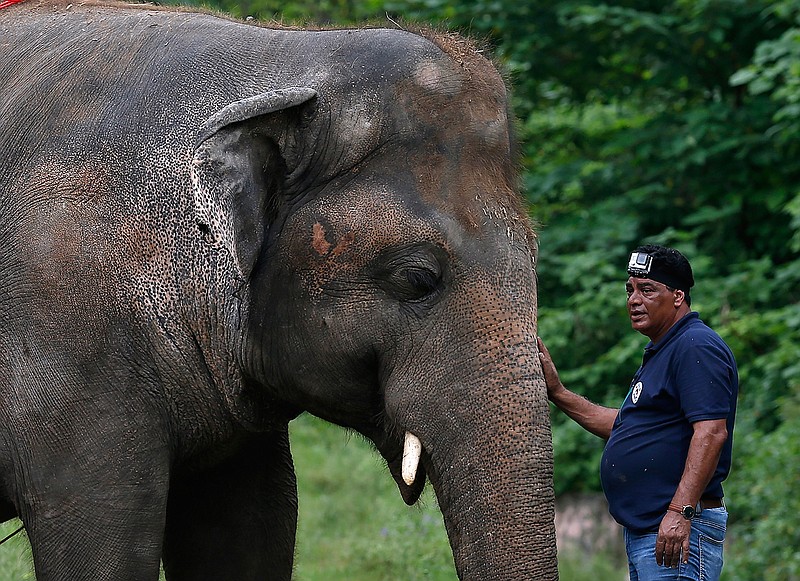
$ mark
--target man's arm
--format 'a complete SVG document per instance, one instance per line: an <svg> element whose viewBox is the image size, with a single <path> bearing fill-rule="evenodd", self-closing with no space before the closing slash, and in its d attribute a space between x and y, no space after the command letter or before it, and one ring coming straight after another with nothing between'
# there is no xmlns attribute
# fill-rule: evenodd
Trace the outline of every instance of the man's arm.
<svg viewBox="0 0 800 581"><path fill-rule="evenodd" d="M607 440L610 436L612 427L616 418L618 410L613 408L609 408L595 404L585 398L566 389L561 382L558 376L557 370L547 349L541 338L537 338L538 347L549 399L560 409L585 429L591 433Z"/></svg>
<svg viewBox="0 0 800 581"><path fill-rule="evenodd" d="M695 507L713 475L717 466L722 448L728 437L726 419L700 421L693 424L693 433L682 477L673 497L672 504L682 507L687 505ZM689 539L691 522L676 512L668 511L660 524L655 550L657 564L677 568L682 552L684 564L689 560Z"/></svg>

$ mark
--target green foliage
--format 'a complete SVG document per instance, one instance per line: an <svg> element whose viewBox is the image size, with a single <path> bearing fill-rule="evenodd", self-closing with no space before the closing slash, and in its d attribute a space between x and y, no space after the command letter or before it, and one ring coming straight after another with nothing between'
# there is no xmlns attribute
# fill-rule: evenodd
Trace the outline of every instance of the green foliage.
<svg viewBox="0 0 800 581"><path fill-rule="evenodd" d="M800 114L800 27L800 4L795 0L786 0L773 5L774 13L792 25L779 37L773 40L766 40L757 46L752 63L735 72L730 79L730 84L735 87L746 86L750 95L768 95L780 104L773 118L775 124L769 133L779 140L794 139L799 128Z"/></svg>
<svg viewBox="0 0 800 581"><path fill-rule="evenodd" d="M800 457L800 376L795 372L792 390L775 403L779 411L775 430L765 431L758 428L758 421L746 407L740 414L737 429L740 435L736 442L739 461L727 489L732 505L728 508L736 517L739 524L732 532L734 550L729 552L726 580L794 580L800 578L800 524L797 516L800 512L800 471L796 460ZM796 352L793 364L797 366Z"/></svg>

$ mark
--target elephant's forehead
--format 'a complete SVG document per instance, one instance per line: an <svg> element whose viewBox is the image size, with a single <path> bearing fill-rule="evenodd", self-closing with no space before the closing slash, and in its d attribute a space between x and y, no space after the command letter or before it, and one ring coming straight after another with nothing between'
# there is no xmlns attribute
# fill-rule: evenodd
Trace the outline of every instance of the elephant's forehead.
<svg viewBox="0 0 800 581"><path fill-rule="evenodd" d="M414 187L426 203L446 214L456 216L463 225L478 230L488 214L495 214L495 207L508 216L524 214L516 189L516 171L513 160L505 88L499 75L483 59L461 66L451 59L419 61L410 79L399 84L394 99L401 112L396 114L397 134L402 135L400 151L393 162L413 176Z"/></svg>
<svg viewBox="0 0 800 581"><path fill-rule="evenodd" d="M507 263L511 254L531 255L531 232L525 219L509 209L497 205L494 200L483 200L479 195L471 203L468 221L464 221L465 212L456 212L454 208L430 206L419 200L415 192L389 185L376 185L371 182L346 191L327 196L301 209L294 218L292 251L298 264L326 279L356 272L386 249L422 242L428 242L443 247L453 259L480 254L487 270L494 270L498 262Z"/></svg>

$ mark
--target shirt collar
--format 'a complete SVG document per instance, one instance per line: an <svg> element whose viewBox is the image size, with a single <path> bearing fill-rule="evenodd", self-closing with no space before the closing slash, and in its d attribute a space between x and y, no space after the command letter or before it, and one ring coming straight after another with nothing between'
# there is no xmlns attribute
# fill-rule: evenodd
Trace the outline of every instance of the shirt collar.
<svg viewBox="0 0 800 581"><path fill-rule="evenodd" d="M688 325L693 321L699 319L699 312L691 311L676 322L667 332L658 343L654 344L651 340L645 347L645 356L648 357L653 355L661 349L666 344L671 341L674 337L683 332Z"/></svg>

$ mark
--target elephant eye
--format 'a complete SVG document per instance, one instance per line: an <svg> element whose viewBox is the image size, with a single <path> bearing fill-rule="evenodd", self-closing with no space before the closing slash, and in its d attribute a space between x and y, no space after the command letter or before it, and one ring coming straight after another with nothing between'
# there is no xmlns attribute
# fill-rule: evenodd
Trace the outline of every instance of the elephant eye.
<svg viewBox="0 0 800 581"><path fill-rule="evenodd" d="M405 276L408 287L408 295L407 300L421 300L433 294L439 289L441 281L441 275L428 269L416 268L410 268L405 271Z"/></svg>
<svg viewBox="0 0 800 581"><path fill-rule="evenodd" d="M402 302L411 304L429 301L440 293L444 288L443 277L443 252L437 248L415 246L396 248L384 254L378 262L376 276L378 283L389 295Z"/></svg>

